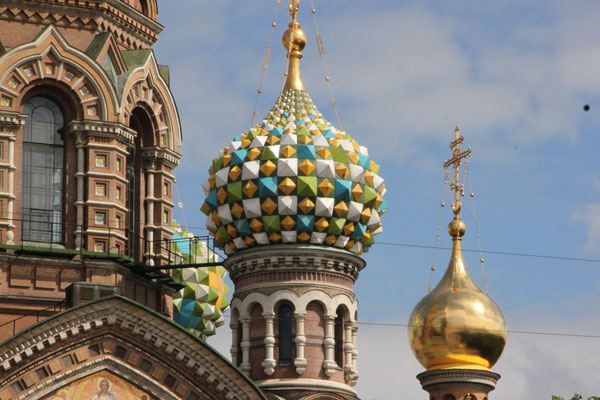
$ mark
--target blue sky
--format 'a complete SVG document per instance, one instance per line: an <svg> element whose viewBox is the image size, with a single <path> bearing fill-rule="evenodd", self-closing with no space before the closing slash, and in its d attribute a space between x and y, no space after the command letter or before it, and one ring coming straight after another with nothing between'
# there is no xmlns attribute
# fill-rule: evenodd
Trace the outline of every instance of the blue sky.
<svg viewBox="0 0 600 400"><path fill-rule="evenodd" d="M501 1L491 4L459 0L451 2L382 0L375 2L314 0L328 68L343 127L382 165L381 174L386 180L389 209L383 218L384 232L376 238L379 242L424 245L434 244L442 195L443 161L451 156L448 145L457 124L473 152L470 164L483 250L600 259L600 138L600 3L593 1ZM175 173L189 227L204 227L204 215L199 212L204 196L199 183L206 179L209 163L231 139L248 130L276 1L159 1L159 22L166 27L154 49L159 62L171 66L171 84L180 112L184 134L183 161ZM490 295L504 311L510 330L576 333L595 335L600 333L600 263L484 254ZM600 368L600 339L511 334L504 355L494 369L503 375L493 398L549 398L551 393L600 395L597 372ZM368 264L356 285L360 321L406 324L412 308L426 293L433 250L377 244L365 256ZM364 324L359 331L359 393L363 399L385 399L401 392L410 398L426 398L414 376L423 369L411 355L404 327L386 327ZM302 0L299 19L310 40L301 63L305 87L325 117L335 123L314 40L314 28L308 0ZM286 2L282 2L274 36L273 50L256 116L264 116L276 100L283 81L285 58L280 39L288 20ZM465 200L464 218L468 228L463 247L476 250L475 232L470 202ZM482 277L477 254L467 254L465 260L472 276L481 286ZM434 284L439 280L448 261L449 252L438 250ZM225 328L210 342L228 354L229 330ZM452 216L447 208L442 219L441 247L451 245L444 228ZM584 103L591 106L590 112L583 112Z"/></svg>

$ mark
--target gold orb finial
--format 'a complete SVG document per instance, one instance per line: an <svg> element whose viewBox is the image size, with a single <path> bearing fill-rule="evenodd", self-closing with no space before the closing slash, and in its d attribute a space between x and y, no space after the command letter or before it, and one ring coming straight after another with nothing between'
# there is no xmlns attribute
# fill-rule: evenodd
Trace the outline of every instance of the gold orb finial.
<svg viewBox="0 0 600 400"><path fill-rule="evenodd" d="M307 38L305 32L301 29L301 25L297 21L297 15L299 8L299 0L290 0L288 4L289 6L291 21L283 35L282 40L284 48L288 51L287 56L289 60L287 79L283 90L291 89L304 90L303 82L302 82L300 70L300 60L303 56L301 52L305 47L307 43Z"/></svg>
<svg viewBox="0 0 600 400"><path fill-rule="evenodd" d="M464 140L456 127L455 138L449 145L453 150L453 157L444 163L444 168L454 166L454 180L449 184L456 194L452 207L454 218L448 226L448 232L452 237L453 245L451 258L446 272L437 286L417 304L410 317L408 330L410 345L417 360L428 370L461 368L489 370L498 360L504 348L507 337L507 325L501 310L489 296L478 288L469 275L465 267L461 249L461 239L466 231L466 226L460 218L461 206L460 198L465 190L459 182L459 169L462 159L470 156L472 150L462 152L459 146Z"/></svg>

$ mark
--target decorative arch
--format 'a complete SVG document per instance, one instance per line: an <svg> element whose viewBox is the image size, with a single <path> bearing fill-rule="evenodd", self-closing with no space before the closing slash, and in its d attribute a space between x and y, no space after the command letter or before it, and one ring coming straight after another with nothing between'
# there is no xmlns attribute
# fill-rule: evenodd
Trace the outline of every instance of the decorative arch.
<svg viewBox="0 0 600 400"><path fill-rule="evenodd" d="M125 0L128 4L148 17L156 21L158 13L158 9L156 0Z"/></svg>
<svg viewBox="0 0 600 400"><path fill-rule="evenodd" d="M0 346L0 363L4 367L0 372L0 381L7 383L0 388L0 397L35 399L45 396L60 388L101 371L107 371L159 398L180 400L188 398L194 394L199 398L222 399L264 399L263 395L255 385L221 355L201 341L171 321L133 301L117 296L113 296L76 307L55 315L14 336Z"/></svg>
<svg viewBox="0 0 600 400"><path fill-rule="evenodd" d="M116 91L109 77L99 64L85 53L69 45L54 25L49 25L33 41L17 47L0 57L0 110L17 111L30 90L38 85L46 83L56 85L68 90L71 96L76 99L80 110L78 119L101 120L108 120L115 121L120 110L120 106Z"/></svg>
<svg viewBox="0 0 600 400"><path fill-rule="evenodd" d="M290 301L294 306L297 312L305 312L308 304L314 301L318 302L323 306L326 315L334 316L338 306L343 305L348 310L347 317L352 322L356 322L358 303L356 300L351 300L347 295L339 294L332 297L320 290L312 290L302 294L301 295L291 290L280 290L268 295L262 293L254 292L247 296L242 301L238 298L234 298L231 305L232 309L237 309L241 318L249 318L249 312L250 308L253 303L260 303L263 307L263 312L275 312L275 307L277 303L283 300Z"/></svg>
<svg viewBox="0 0 600 400"><path fill-rule="evenodd" d="M151 110L156 122L156 141L158 147L165 147L178 153L182 141L180 120L175 102L168 85L162 77L157 63L152 52L148 50L148 56L144 63L130 71L123 88L123 102L121 116L121 122L127 125L134 109L142 104L148 111Z"/></svg>

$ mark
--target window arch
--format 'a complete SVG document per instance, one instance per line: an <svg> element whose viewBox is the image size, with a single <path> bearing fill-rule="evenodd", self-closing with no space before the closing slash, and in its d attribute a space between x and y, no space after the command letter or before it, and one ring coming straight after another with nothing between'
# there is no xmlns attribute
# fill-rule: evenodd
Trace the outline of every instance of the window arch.
<svg viewBox="0 0 600 400"><path fill-rule="evenodd" d="M293 339L293 310L291 305L284 303L279 308L278 317L279 355L278 357L280 365L288 365L292 363Z"/></svg>
<svg viewBox="0 0 600 400"><path fill-rule="evenodd" d="M22 241L50 243L63 243L64 171L64 140L63 136L64 116L58 105L53 101L45 97L31 97L25 104L23 111L28 117L23 128L23 161L21 218L23 219L21 233Z"/></svg>
<svg viewBox="0 0 600 400"><path fill-rule="evenodd" d="M146 1L144 0L133 0L131 4L132 4L133 8L147 15L148 11L148 7Z"/></svg>

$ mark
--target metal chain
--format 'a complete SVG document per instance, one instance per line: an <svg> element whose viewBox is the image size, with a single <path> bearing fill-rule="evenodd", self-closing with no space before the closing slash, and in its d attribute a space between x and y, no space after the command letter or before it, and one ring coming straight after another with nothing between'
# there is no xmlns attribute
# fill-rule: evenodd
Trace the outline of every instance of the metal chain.
<svg viewBox="0 0 600 400"><path fill-rule="evenodd" d="M311 11L313 16L313 20L316 34L316 46L322 62L322 66L325 79L328 89L333 110L334 110L336 117L338 123L339 129L343 131L343 129L337 108L337 105L335 101L329 75L328 76L326 65L324 52L324 48L322 38L319 32L318 25L316 17L316 11L313 0L310 0L311 6Z"/></svg>
<svg viewBox="0 0 600 400"><path fill-rule="evenodd" d="M428 286L427 293L431 292L433 274L435 270L436 260L436 255L439 244L440 237L442 216L443 212L443 208L445 205L445 200L446 186L450 178L449 175L449 171L447 167L445 170L445 175L443 185L442 201L440 204L440 210L438 223L435 242L433 254L433 258Z"/></svg>
<svg viewBox="0 0 600 400"><path fill-rule="evenodd" d="M474 193L472 187L472 183L470 171L469 161L467 160L465 164L465 171L467 172L469 181L469 189L473 212L475 228L478 251L480 256L480 262L482 273L485 291L487 295L488 291L487 279L484 268L484 260L482 254L481 246L480 241L480 236L478 226L478 219L476 213L475 203L474 198Z"/></svg>
<svg viewBox="0 0 600 400"><path fill-rule="evenodd" d="M271 29L268 41L268 45L265 50L262 65L261 75L259 83L259 88L257 89L257 93L254 108L252 113L250 125L251 127L254 125L256 117L256 113L259 101L260 94L262 93L262 89L264 78L265 73L269 63L271 54L271 47L274 30L276 26L276 21L281 0L276 0L276 6L273 21L271 25Z"/></svg>

